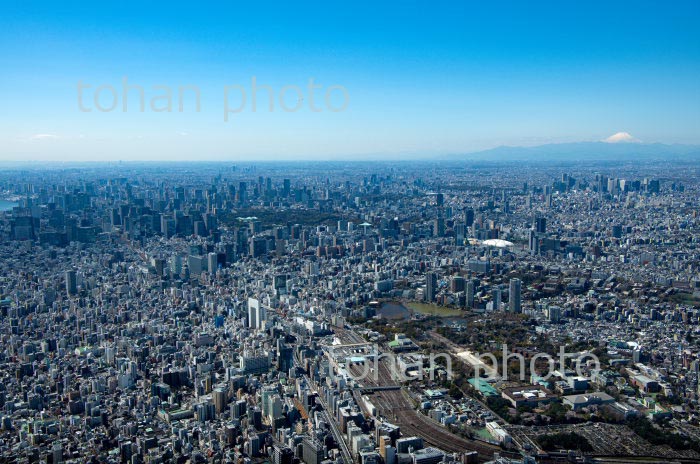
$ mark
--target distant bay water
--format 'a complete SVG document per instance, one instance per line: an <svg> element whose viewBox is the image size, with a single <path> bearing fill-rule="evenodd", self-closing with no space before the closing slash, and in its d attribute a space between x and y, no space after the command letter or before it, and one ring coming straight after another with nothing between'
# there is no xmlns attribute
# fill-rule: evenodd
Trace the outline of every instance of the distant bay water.
<svg viewBox="0 0 700 464"><path fill-rule="evenodd" d="M0 212L9 211L11 211L13 207L18 206L18 203L16 202L11 201L3 199L0 199Z"/></svg>

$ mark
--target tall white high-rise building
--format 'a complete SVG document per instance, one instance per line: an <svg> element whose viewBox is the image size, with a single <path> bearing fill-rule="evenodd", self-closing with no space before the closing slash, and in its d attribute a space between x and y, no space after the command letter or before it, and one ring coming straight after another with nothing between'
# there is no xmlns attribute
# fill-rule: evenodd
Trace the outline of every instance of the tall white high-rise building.
<svg viewBox="0 0 700 464"><path fill-rule="evenodd" d="M257 317L258 309L260 304L258 300L253 298L248 298L248 328L257 328Z"/></svg>
<svg viewBox="0 0 700 464"><path fill-rule="evenodd" d="M265 323L267 319L267 315L265 307L260 303L260 301L254 298L248 298L248 328L263 329L265 328Z"/></svg>

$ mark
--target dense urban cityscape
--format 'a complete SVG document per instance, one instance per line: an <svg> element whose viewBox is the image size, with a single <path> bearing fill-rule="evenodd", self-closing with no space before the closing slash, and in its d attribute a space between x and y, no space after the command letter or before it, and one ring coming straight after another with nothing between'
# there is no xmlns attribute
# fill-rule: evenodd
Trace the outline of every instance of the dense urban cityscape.
<svg viewBox="0 0 700 464"><path fill-rule="evenodd" d="M485 161L209 163L99 163L3 169L0 173L0 377L0 462L375 464L614 462L700 462L700 223L698 166L694 159L667 161L624 159L613 161ZM558 362L561 351L575 354Z"/></svg>

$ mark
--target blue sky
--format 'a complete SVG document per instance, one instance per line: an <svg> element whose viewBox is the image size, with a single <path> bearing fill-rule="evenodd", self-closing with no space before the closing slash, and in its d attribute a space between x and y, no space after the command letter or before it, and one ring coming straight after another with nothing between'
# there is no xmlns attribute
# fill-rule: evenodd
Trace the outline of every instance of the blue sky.
<svg viewBox="0 0 700 464"><path fill-rule="evenodd" d="M3 2L0 24L0 160L41 160L332 159L353 157L402 158L468 152L500 145L533 145L541 143L598 140L622 130L645 142L700 143L700 2L382 2L308 3L303 6L266 2L188 4L172 2L148 6L127 2L110 6L92 2ZM240 85L248 98L244 107L224 120L224 87ZM118 105L111 113L94 109L94 89L102 84L114 87ZM330 85L347 89L347 107L341 112L328 111L323 98ZM190 84L200 89L200 113L186 99L183 113L177 112L177 88ZM122 79L143 87L146 112L138 112L139 93L130 93L128 112L122 112ZM173 112L151 111L150 100L164 93L162 85L173 90ZM258 111L251 111L251 77L274 92L274 111L267 110L268 92L258 91ZM298 86L302 100L291 89L286 92L286 106L302 105L297 112L283 112L278 100L284 86ZM307 83L312 77L321 88L312 94L321 112L310 111ZM78 108L78 81L93 86L83 91L85 113ZM229 110L241 104L238 91L229 91ZM336 109L344 100L338 88L329 94ZM110 91L101 92L101 105L110 106Z"/></svg>

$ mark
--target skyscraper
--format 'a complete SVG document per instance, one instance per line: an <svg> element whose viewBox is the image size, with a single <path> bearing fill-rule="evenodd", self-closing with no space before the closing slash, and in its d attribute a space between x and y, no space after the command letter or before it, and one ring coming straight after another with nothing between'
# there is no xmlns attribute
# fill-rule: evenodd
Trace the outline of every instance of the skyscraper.
<svg viewBox="0 0 700 464"><path fill-rule="evenodd" d="M521 313L521 280L516 278L510 279L509 296L509 311L512 313Z"/></svg>
<svg viewBox="0 0 700 464"><path fill-rule="evenodd" d="M248 298L248 326L252 329L265 329L265 322L267 319L267 312L264 306L259 303L261 302L254 298Z"/></svg>
<svg viewBox="0 0 700 464"><path fill-rule="evenodd" d="M464 278L460 276L454 276L451 281L451 292L457 293L465 290L465 285L466 283Z"/></svg>
<svg viewBox="0 0 700 464"><path fill-rule="evenodd" d="M221 388L215 388L212 393L212 397L216 413L222 413L226 406L227 400L227 396L225 391Z"/></svg>
<svg viewBox="0 0 700 464"><path fill-rule="evenodd" d="M208 267L208 272L212 274L217 272L218 266L218 254L213 252L212 252L207 255Z"/></svg>
<svg viewBox="0 0 700 464"><path fill-rule="evenodd" d="M277 339L277 370L284 372L288 372L293 366L293 351L292 347L287 347L282 339Z"/></svg>
<svg viewBox="0 0 700 464"><path fill-rule="evenodd" d="M437 289L437 274L433 272L426 273L426 285L425 300L428 302L434 302Z"/></svg>
<svg viewBox="0 0 700 464"><path fill-rule="evenodd" d="M529 232L529 250L531 255L537 255L539 252L539 239L538 237L535 229L531 229Z"/></svg>
<svg viewBox="0 0 700 464"><path fill-rule="evenodd" d="M256 311L256 322L257 326L255 326L259 329L265 329L265 324L267 320L267 315L266 311L265 306L262 305L258 303L258 305Z"/></svg>
<svg viewBox="0 0 700 464"><path fill-rule="evenodd" d="M437 237L441 237L445 235L445 223L444 218L440 217L437 217L433 222L433 236Z"/></svg>
<svg viewBox="0 0 700 464"><path fill-rule="evenodd" d="M474 210L472 208L468 208L464 210L465 219L465 223L467 227L471 227L473 225L475 216Z"/></svg>
<svg viewBox="0 0 700 464"><path fill-rule="evenodd" d="M497 287L493 289L492 294L493 308L496 312L500 309L501 303L501 289Z"/></svg>
<svg viewBox="0 0 700 464"><path fill-rule="evenodd" d="M75 270L69 270L65 272L65 277L66 293L70 296L77 294L77 276Z"/></svg>
<svg viewBox="0 0 700 464"><path fill-rule="evenodd" d="M469 280L466 285L466 307L469 308L473 308L474 304L475 284L473 280Z"/></svg>
<svg viewBox="0 0 700 464"><path fill-rule="evenodd" d="M257 323L257 316L259 304L259 300L252 298L248 298L248 328L257 328L258 324Z"/></svg>
<svg viewBox="0 0 700 464"><path fill-rule="evenodd" d="M537 234L542 234L546 233L546 218L544 217L536 217L535 220L534 228Z"/></svg>

